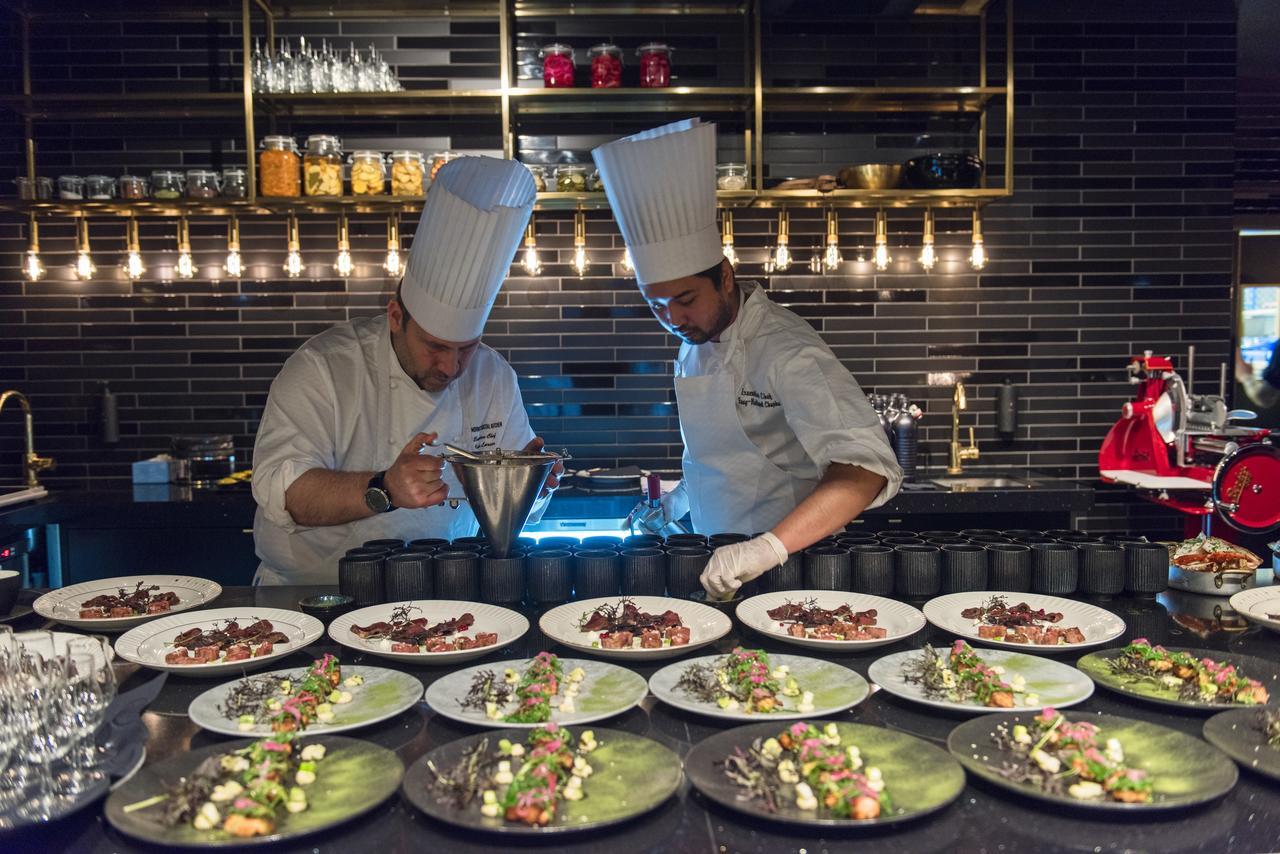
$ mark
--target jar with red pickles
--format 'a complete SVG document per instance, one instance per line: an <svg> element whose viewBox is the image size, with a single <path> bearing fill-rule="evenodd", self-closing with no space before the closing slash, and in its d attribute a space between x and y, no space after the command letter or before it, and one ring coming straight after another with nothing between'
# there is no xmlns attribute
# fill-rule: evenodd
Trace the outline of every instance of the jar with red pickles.
<svg viewBox="0 0 1280 854"><path fill-rule="evenodd" d="M591 59L591 82L592 88L617 88L621 87L622 65L622 51L614 44L599 44L591 48L589 52Z"/></svg>
<svg viewBox="0 0 1280 854"><path fill-rule="evenodd" d="M539 52L539 56L543 58L543 69L544 87L549 88L571 88L574 84L574 54L571 46L557 43L544 46Z"/></svg>
<svg viewBox="0 0 1280 854"><path fill-rule="evenodd" d="M637 49L640 68L640 86L644 88L665 88L670 86L671 75L670 58L671 49L668 45L659 43L649 43Z"/></svg>

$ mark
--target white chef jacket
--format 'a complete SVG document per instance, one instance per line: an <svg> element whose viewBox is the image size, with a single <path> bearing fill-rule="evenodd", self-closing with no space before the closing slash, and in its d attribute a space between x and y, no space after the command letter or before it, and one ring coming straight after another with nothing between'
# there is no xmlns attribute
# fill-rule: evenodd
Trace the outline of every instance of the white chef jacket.
<svg viewBox="0 0 1280 854"><path fill-rule="evenodd" d="M411 437L420 432L437 432L441 440L471 450L523 448L534 436L512 368L497 352L481 343L464 372L441 393L426 392L407 376L392 349L386 315L342 323L310 339L288 359L273 382L255 443L253 493L258 505L254 528L256 552L261 561L255 584L336 584L338 558L348 549L372 539L442 537L451 539L475 534L479 526L468 505L399 509L350 523L323 527L298 526L285 508L285 491L303 473L314 468L342 471L382 471L390 467ZM443 473L451 496L463 496L461 486L447 464ZM532 510L529 521L537 521L547 504L544 498Z"/></svg>
<svg viewBox="0 0 1280 854"><path fill-rule="evenodd" d="M740 305L738 316L717 342L709 341L699 345L682 344L675 367L681 429L686 441L683 462L695 530L706 533L725 531L756 533L771 529L811 492L832 462L854 465L884 476L888 482L868 507L880 506L899 491L903 475L877 417L854 378L806 321L787 309L772 303L758 283L739 281ZM734 434L733 424L700 402L711 395L680 395L682 380L695 378L685 386L698 393L709 387L695 384L717 375L721 387L732 381L732 397L722 397L725 403L736 397L736 416L747 441ZM719 454L719 460L703 465L689 450L700 437L703 447L740 448L737 453ZM719 422L714 437L692 435L712 422Z"/></svg>

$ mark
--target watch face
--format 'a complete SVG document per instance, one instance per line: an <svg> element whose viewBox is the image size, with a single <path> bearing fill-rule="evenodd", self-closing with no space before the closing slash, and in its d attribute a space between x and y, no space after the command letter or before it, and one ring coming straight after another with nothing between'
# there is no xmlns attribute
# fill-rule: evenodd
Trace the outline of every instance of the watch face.
<svg viewBox="0 0 1280 854"><path fill-rule="evenodd" d="M374 487L369 487L365 493L365 500L368 507L375 512L386 512L390 505L389 495L384 490Z"/></svg>

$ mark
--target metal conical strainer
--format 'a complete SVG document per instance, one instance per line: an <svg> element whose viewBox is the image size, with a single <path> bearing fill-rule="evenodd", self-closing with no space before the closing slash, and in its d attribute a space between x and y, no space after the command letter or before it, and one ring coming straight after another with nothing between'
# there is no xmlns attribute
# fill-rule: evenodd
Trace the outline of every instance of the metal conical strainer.
<svg viewBox="0 0 1280 854"><path fill-rule="evenodd" d="M452 453L444 457L461 483L466 497L493 552L501 557L508 555L553 467L558 461L571 459L567 453L492 450L473 452L474 458Z"/></svg>

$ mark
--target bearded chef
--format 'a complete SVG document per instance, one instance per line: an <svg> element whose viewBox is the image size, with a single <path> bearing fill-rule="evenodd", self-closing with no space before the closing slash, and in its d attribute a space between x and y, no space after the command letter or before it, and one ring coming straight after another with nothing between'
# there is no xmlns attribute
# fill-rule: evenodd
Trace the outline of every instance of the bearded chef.
<svg viewBox="0 0 1280 854"><path fill-rule="evenodd" d="M876 416L857 383L806 321L772 302L757 282L737 281L732 267L723 255L715 212L715 127L692 118L609 143L592 152L613 211L630 253L641 293L659 322L682 340L673 374L684 446L682 482L662 499L662 512L651 514L644 523L655 528L690 511L695 531L759 533L755 538L716 549L701 578L711 595L723 598L823 537L841 529L866 509L885 503L897 493L903 476Z"/></svg>
<svg viewBox="0 0 1280 854"><path fill-rule="evenodd" d="M529 218L537 192L529 171L516 161L467 156L440 169L427 196L402 282L382 315L344 322L310 339L288 359L271 387L254 448L255 544L261 562L255 584L334 584L337 560L348 549L371 539L454 538L475 534L478 524L468 505L442 506L447 496L463 494L452 472L423 447L438 440L473 450L542 447L531 428L513 370L500 355L480 342L481 332ZM558 465L529 517L539 518L563 468Z"/></svg>

